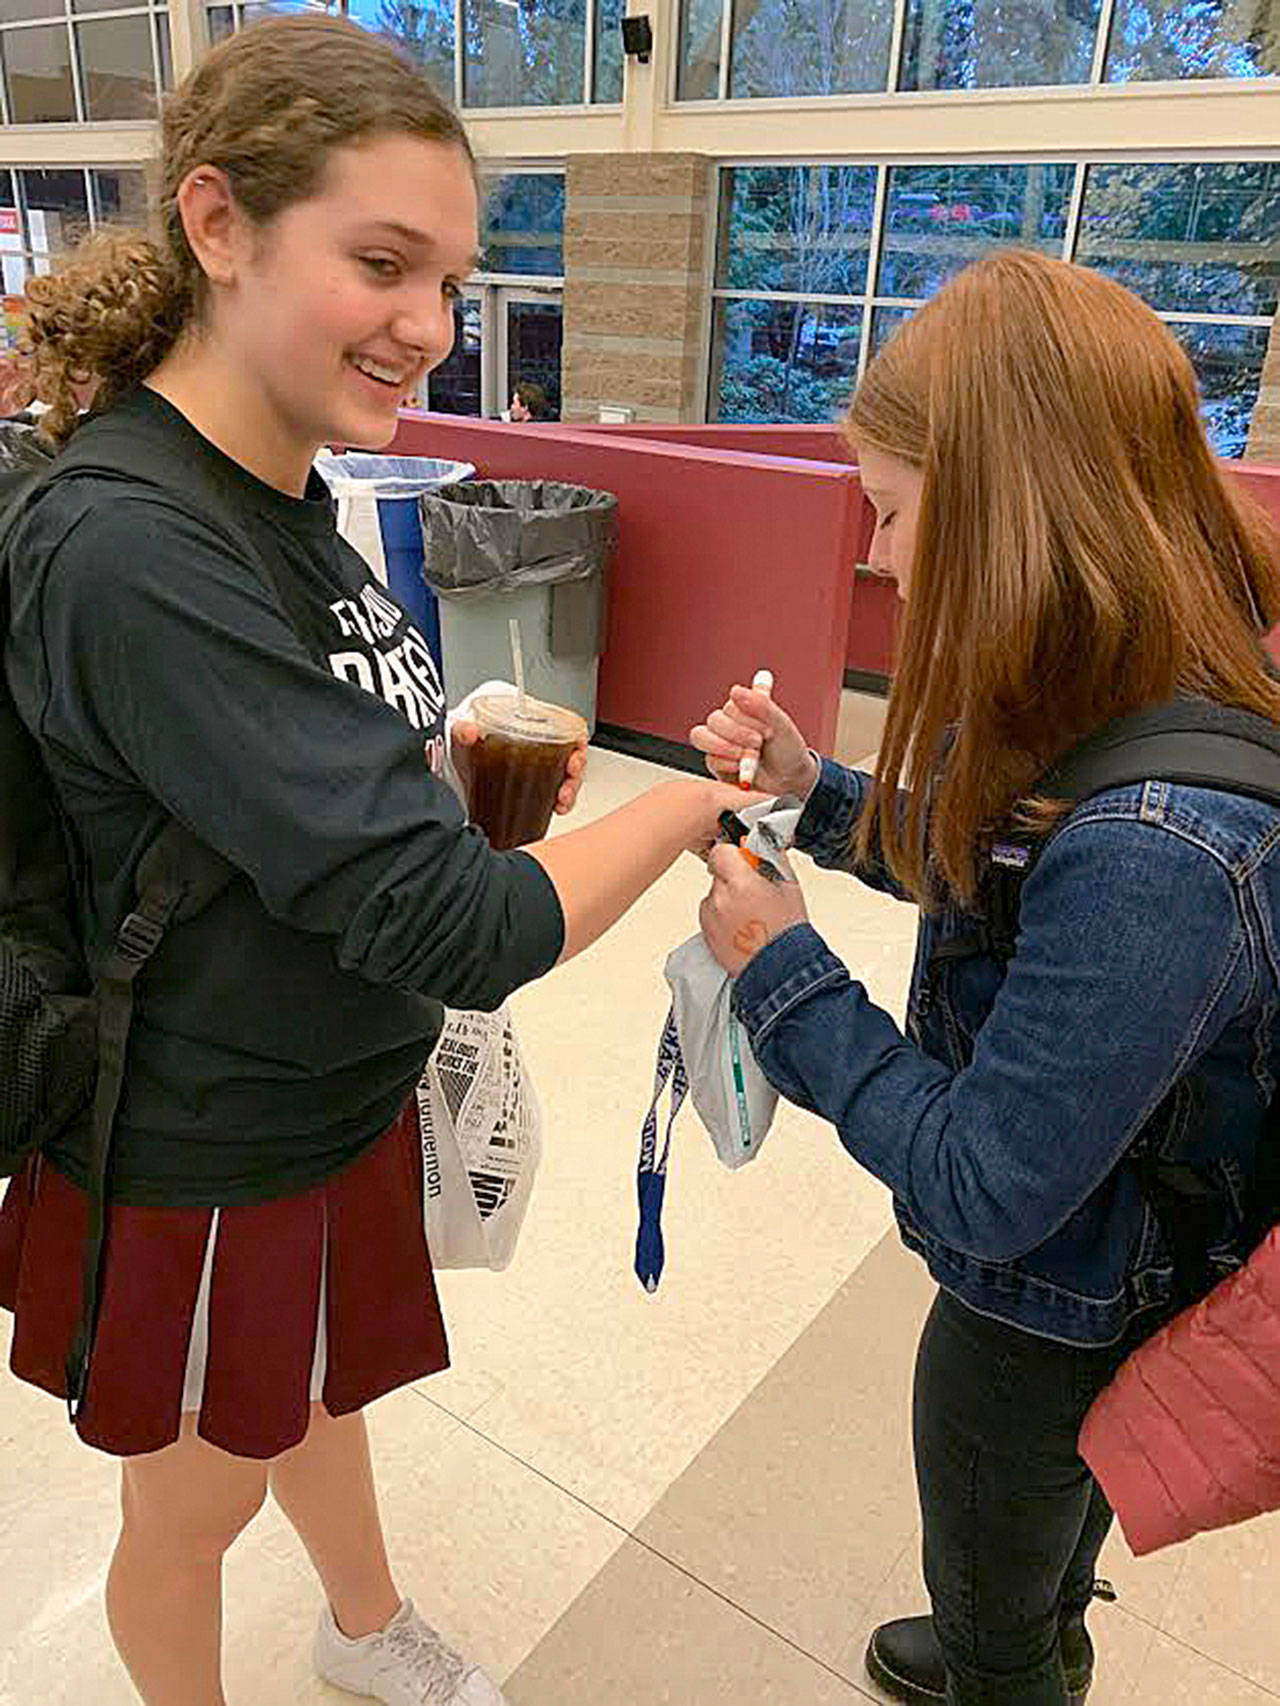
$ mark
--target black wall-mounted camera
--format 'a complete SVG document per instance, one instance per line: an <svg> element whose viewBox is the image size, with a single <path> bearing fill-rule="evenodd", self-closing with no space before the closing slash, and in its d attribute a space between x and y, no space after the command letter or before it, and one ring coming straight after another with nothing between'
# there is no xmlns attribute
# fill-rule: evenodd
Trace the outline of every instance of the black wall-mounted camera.
<svg viewBox="0 0 1280 1706"><path fill-rule="evenodd" d="M627 55L636 58L640 64L649 64L653 47L653 33L650 17L645 14L623 17L621 27L624 50Z"/></svg>

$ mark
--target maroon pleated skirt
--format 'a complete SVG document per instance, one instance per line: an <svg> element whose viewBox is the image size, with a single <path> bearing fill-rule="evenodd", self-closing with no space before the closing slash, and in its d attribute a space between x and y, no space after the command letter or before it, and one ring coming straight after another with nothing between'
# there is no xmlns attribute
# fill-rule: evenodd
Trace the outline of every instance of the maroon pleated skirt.
<svg viewBox="0 0 1280 1706"><path fill-rule="evenodd" d="M416 1108L412 1101L392 1127L345 1170L304 1193L265 1203L217 1209L110 1206L97 1341L76 1428L86 1443L120 1457L155 1451L177 1439L184 1407L198 1411L199 1436L234 1455L266 1459L297 1445L306 1432L313 1395L333 1415L350 1414L386 1392L448 1366L446 1337L424 1233L421 1153ZM17 1377L65 1398L64 1364L80 1318L87 1194L39 1157L12 1179L0 1208L0 1304L15 1315L10 1365Z"/></svg>

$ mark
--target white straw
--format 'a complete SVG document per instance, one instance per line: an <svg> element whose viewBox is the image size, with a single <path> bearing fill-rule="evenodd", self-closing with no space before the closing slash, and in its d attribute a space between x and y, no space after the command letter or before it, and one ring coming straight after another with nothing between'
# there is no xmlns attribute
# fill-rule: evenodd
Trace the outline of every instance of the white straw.
<svg viewBox="0 0 1280 1706"><path fill-rule="evenodd" d="M523 706L526 697L522 647L518 618L512 617L508 622L513 665L519 702Z"/></svg>
<svg viewBox="0 0 1280 1706"><path fill-rule="evenodd" d="M743 754L740 760L738 776L739 785L745 789L751 788L754 783L760 759L760 751L752 750ZM769 670L757 670L751 683L752 689L771 695L775 680Z"/></svg>

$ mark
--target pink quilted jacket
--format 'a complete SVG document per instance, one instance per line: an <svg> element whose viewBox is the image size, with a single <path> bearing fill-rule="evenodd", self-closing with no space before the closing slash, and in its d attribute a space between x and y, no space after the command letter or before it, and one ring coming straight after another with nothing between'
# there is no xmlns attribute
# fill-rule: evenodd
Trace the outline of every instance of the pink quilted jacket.
<svg viewBox="0 0 1280 1706"><path fill-rule="evenodd" d="M1280 1229L1270 1232L1244 1268L1218 1285L1203 1301L1179 1315L1131 1355L1090 1409L1080 1434L1080 1449L1115 1510L1134 1554L1148 1553L1202 1531L1227 1526L1280 1507Z"/></svg>

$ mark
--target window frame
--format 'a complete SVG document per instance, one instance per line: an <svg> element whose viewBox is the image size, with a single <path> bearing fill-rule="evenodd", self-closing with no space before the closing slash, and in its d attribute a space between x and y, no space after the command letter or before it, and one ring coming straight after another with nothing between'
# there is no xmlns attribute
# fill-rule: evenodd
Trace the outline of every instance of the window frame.
<svg viewBox="0 0 1280 1706"><path fill-rule="evenodd" d="M878 291L885 248L890 175L896 168L916 166L968 167L1070 165L1073 170L1060 258L1074 261L1078 251L1087 177L1091 167L1133 164L1276 164L1276 150L1240 150L1229 154L1203 154L1191 162L1143 151L1117 158L1114 152L1080 153L1065 162L1061 155L1033 151L1013 157L949 153L943 158L925 156L915 160L866 156L798 160L792 157L758 156L720 160L716 167L713 201L715 238L710 259L710 308L703 418L710 423L718 419L717 379L722 375L723 358L716 346L716 329L721 317L718 305L727 300L750 300L861 306L863 316L857 366L849 380L850 388L861 382L870 359L873 324L876 309L919 308L929 297L899 297ZM722 265L721 245L729 234L724 201L729 192L727 173L766 166L798 169L817 166L874 168L877 173L863 292L831 295L818 291L765 291L720 286ZM1227 325L1269 329L1277 316L1152 308L1159 319L1168 325Z"/></svg>
<svg viewBox="0 0 1280 1706"><path fill-rule="evenodd" d="M449 96L460 113L469 118L479 119L527 116L534 113L578 114L621 113L623 102L595 99L597 79L597 54L596 23L599 0L585 0L584 30L583 85L580 101L539 105L511 107L466 104L465 0L453 0L454 28L454 50L452 84ZM230 11L233 33L242 28L244 10L255 0L198 0L204 29L208 39L208 15L214 11ZM174 4L183 4L185 0L174 0Z"/></svg>
<svg viewBox="0 0 1280 1706"><path fill-rule="evenodd" d="M9 37L31 29L60 27L64 30L68 49L75 116L70 120L25 122L15 127L25 131L65 130L68 125L98 129L154 125L165 89L160 41L160 18L169 19L171 57L172 53L172 25L170 0L125 0L99 10L76 12L72 0L62 0L62 14L0 22L0 36ZM125 120L92 120L87 115L87 99L77 26L86 23L108 22L129 18L147 18L152 80L157 114ZM16 126L11 116L7 74L0 77L0 124L7 128Z"/></svg>
<svg viewBox="0 0 1280 1706"><path fill-rule="evenodd" d="M672 45L665 98L668 105L693 112L713 112L726 106L749 109L775 103L792 107L816 104L889 102L898 98L961 101L1033 94L1043 99L1079 98L1081 91L1178 88L1190 85L1199 90L1225 92L1246 87L1280 87L1280 72L1254 77L1109 80L1107 72L1112 46L1118 0L1101 0L1089 76L1077 82L1009 86L993 85L972 89L903 89L901 82L905 66L906 30L909 0L894 0L884 88L803 96L734 96L730 94L736 0L721 0L720 56L717 93L710 97L683 98L678 94L689 0L672 0Z"/></svg>

